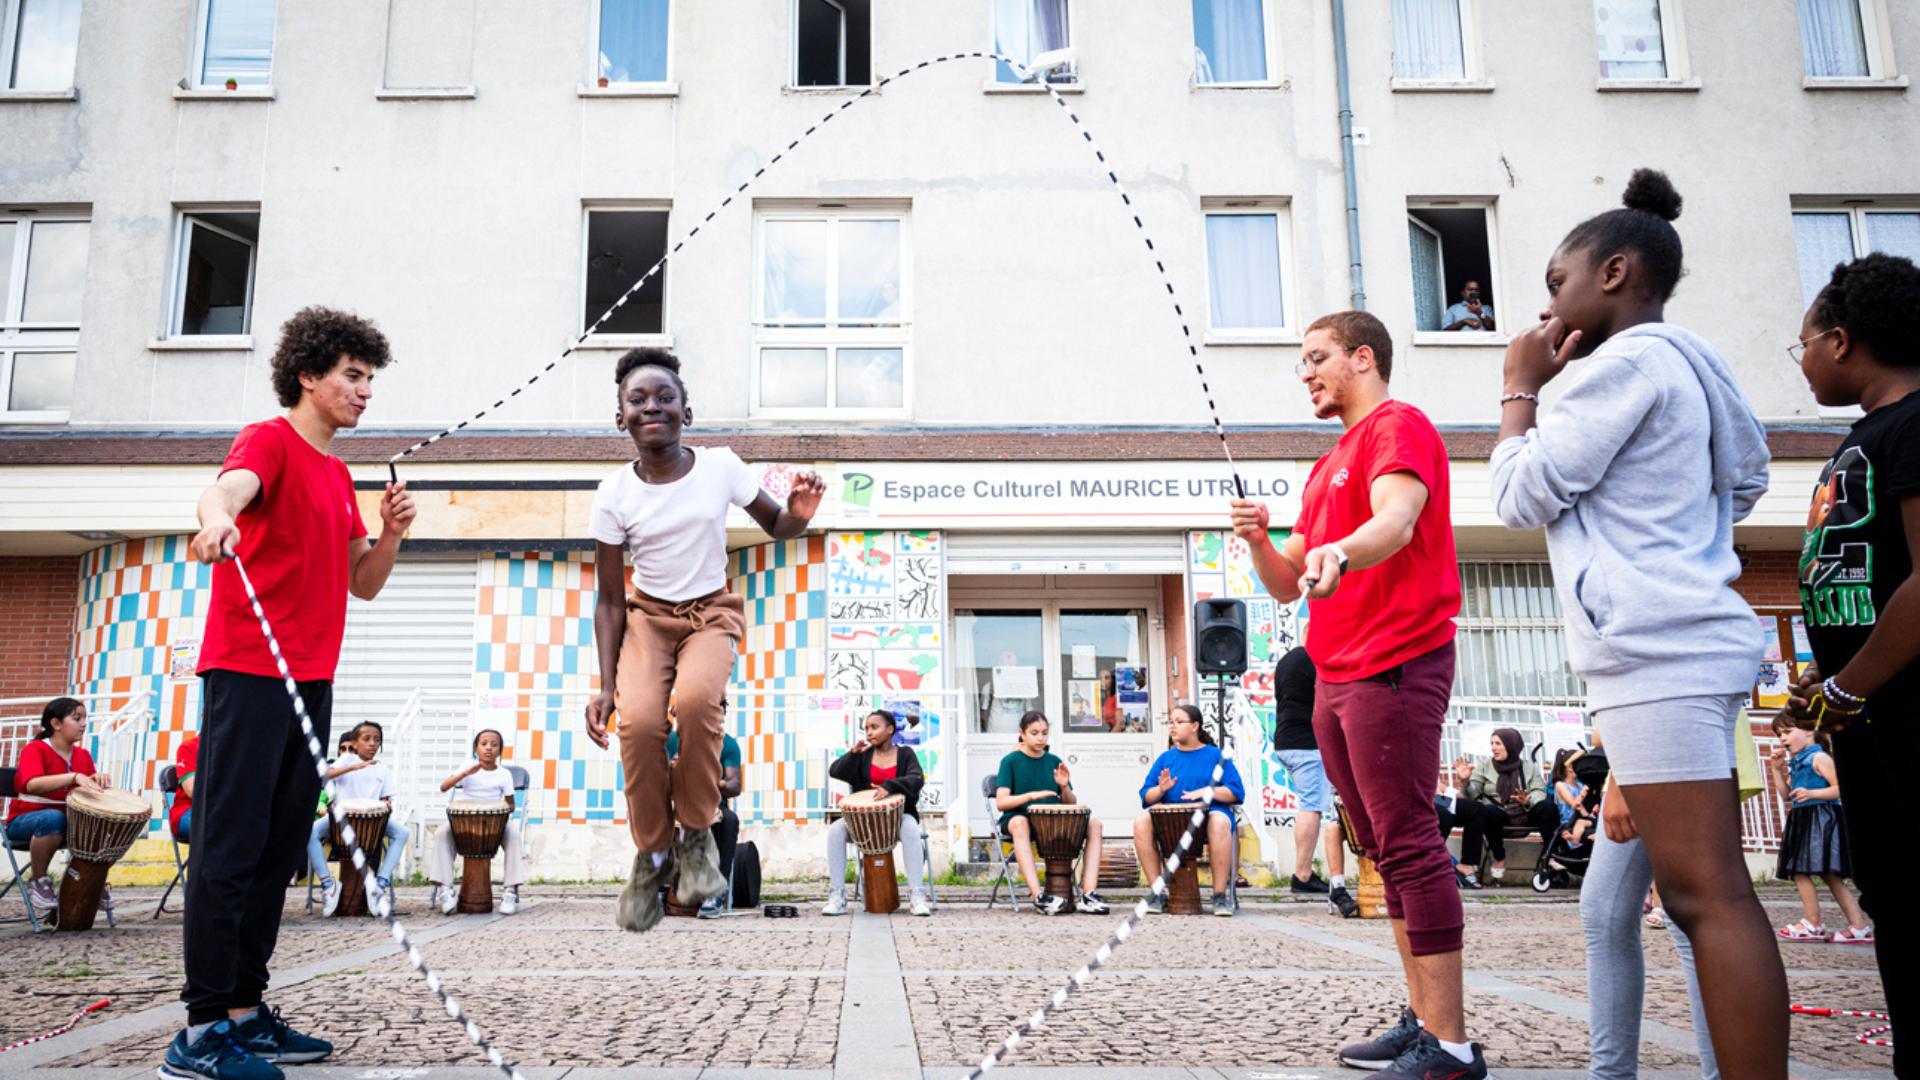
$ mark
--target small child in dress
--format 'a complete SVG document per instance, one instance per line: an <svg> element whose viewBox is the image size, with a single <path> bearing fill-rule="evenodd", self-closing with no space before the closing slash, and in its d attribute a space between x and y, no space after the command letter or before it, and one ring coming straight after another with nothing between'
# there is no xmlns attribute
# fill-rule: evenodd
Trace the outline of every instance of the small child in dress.
<svg viewBox="0 0 1920 1080"><path fill-rule="evenodd" d="M1562 836L1571 846L1578 847L1592 831L1594 820L1583 804L1588 787L1576 777L1572 768L1574 749L1562 749L1556 757L1553 771L1554 781L1554 794L1559 813Z"/></svg>
<svg viewBox="0 0 1920 1080"><path fill-rule="evenodd" d="M1780 797L1790 805L1775 875L1795 881L1804 909L1803 919L1777 930L1777 936L1788 941L1813 941L1872 945L1874 932L1843 880L1851 875L1844 817L1840 811L1840 794L1833 760L1826 750L1824 736L1816 735L1811 718L1795 718L1782 711L1772 725L1781 742L1772 753L1773 774ZM1820 914L1815 876L1822 877L1847 921L1846 930L1830 934Z"/></svg>

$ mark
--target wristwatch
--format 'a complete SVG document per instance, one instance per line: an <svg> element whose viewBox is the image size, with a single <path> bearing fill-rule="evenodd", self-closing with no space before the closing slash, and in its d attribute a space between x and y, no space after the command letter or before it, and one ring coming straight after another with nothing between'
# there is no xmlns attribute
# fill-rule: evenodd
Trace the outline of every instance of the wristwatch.
<svg viewBox="0 0 1920 1080"><path fill-rule="evenodd" d="M1336 555L1340 572L1344 575L1348 571L1349 557L1339 545L1334 542L1323 545L1325 549L1329 550Z"/></svg>

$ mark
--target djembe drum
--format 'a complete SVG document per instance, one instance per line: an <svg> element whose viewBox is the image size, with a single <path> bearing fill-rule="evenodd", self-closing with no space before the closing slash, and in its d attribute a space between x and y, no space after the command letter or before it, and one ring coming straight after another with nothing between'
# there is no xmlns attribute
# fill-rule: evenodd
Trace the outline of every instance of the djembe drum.
<svg viewBox="0 0 1920 1080"><path fill-rule="evenodd" d="M1034 845L1045 864L1045 892L1065 900L1064 912L1075 912L1072 865L1085 846L1091 809L1083 805L1037 805L1028 807L1026 812Z"/></svg>
<svg viewBox="0 0 1920 1080"><path fill-rule="evenodd" d="M69 932L92 929L109 870L148 829L153 810L147 800L133 793L119 790L92 791L76 788L69 792L66 803L67 837L70 859L59 889L56 929Z"/></svg>
<svg viewBox="0 0 1920 1080"><path fill-rule="evenodd" d="M498 852L513 812L513 805L507 799L493 800L454 800L447 806L447 816L457 854L464 860L457 910L462 913L488 913L494 910L490 882L492 860Z"/></svg>
<svg viewBox="0 0 1920 1080"><path fill-rule="evenodd" d="M376 874L386 846L385 827L392 808L383 799L344 799L337 801L341 814L352 828L356 842L365 855L367 874ZM350 851L341 834L341 820L330 815L333 853L340 862L338 878L342 893L335 917L371 915L366 898L363 872L354 865Z"/></svg>
<svg viewBox="0 0 1920 1080"><path fill-rule="evenodd" d="M871 913L887 913L896 910L900 902L892 848L899 842L899 833L905 802L905 797L875 787L846 796L838 805L849 836L860 851L865 885L865 910Z"/></svg>
<svg viewBox="0 0 1920 1080"><path fill-rule="evenodd" d="M1189 851L1182 854L1180 867L1169 878L1167 897L1167 913L1175 915L1199 915L1203 913L1197 871L1198 861L1206 846L1207 834L1204 826L1195 832L1195 840ZM1194 811L1203 805L1198 803L1157 804L1150 809L1155 846L1163 862L1177 849L1181 838L1189 827Z"/></svg>
<svg viewBox="0 0 1920 1080"><path fill-rule="evenodd" d="M1353 823L1343 804L1336 798L1335 809L1346 844L1357 858L1356 898L1361 918L1384 918L1388 916L1384 895L1384 882L1374 863L1364 852L1359 842Z"/></svg>

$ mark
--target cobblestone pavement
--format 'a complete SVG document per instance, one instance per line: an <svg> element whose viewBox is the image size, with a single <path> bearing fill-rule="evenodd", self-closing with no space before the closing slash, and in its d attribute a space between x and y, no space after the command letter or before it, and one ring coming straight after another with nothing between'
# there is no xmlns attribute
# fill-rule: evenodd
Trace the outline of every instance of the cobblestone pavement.
<svg viewBox="0 0 1920 1080"><path fill-rule="evenodd" d="M670 919L645 936L613 929L614 887L527 888L518 915L451 918L427 911L426 889L402 890L400 910L431 964L509 1059L523 1066L834 1070L840 1038L869 1039L861 1014L879 1008L911 1025L920 1069L971 1066L1093 954L1121 916L1046 918L984 907L985 890L942 889L943 907L933 919L819 916L817 884L795 920L769 920L751 912L716 921ZM1322 904L1249 891L1241 919L1152 917L1085 989L1010 1060L1014 1067L1329 1068L1337 1048L1390 1024L1404 998L1387 923L1333 919ZM146 1067L158 1061L175 1028L181 961L178 915L149 918L157 890L123 890L121 928L81 934L28 934L23 923L0 931L0 1042L41 1033L101 997L114 1003L66 1036L0 1059L0 1072L21 1060L49 1080L77 1067ZM337 1044L329 1064L354 1077L366 1070L485 1064L396 953L376 921L321 920L304 912L304 890L291 891L269 999L300 1027ZM1500 1070L1580 1069L1586 1059L1584 951L1573 894L1473 894L1467 905L1470 1028ZM1797 1003L1883 1009L1870 950L1782 943ZM1642 935L1649 973L1643 1067L1686 1070L1690 1021L1676 957L1664 931ZM1854 1042L1867 1020L1795 1017L1792 1052L1807 1076L1887 1077L1891 1051ZM1796 907L1771 897L1768 917L1784 924Z"/></svg>

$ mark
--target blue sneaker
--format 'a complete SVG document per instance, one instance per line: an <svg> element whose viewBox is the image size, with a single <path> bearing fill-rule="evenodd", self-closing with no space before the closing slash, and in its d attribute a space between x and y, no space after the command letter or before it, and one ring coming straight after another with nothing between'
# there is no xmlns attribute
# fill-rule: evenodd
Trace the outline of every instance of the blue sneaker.
<svg viewBox="0 0 1920 1080"><path fill-rule="evenodd" d="M250 1053L267 1061L291 1064L305 1064L323 1059L332 1053L333 1045L329 1042L296 1032L284 1022L277 1007L270 1011L263 1005L254 1015L236 1026L234 1034Z"/></svg>
<svg viewBox="0 0 1920 1080"><path fill-rule="evenodd" d="M157 1073L161 1080L284 1080L284 1072L275 1065L252 1054L235 1035L231 1020L220 1020L189 1046L185 1029L178 1033L170 1045Z"/></svg>

